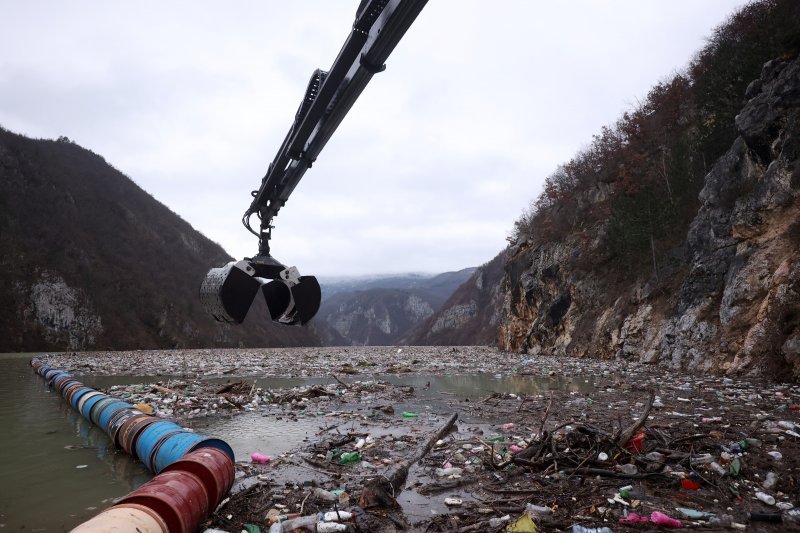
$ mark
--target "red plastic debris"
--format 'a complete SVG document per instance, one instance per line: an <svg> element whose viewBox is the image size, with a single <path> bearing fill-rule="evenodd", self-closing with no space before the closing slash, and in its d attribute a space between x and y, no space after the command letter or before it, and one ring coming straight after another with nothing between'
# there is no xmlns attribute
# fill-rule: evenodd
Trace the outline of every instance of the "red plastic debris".
<svg viewBox="0 0 800 533"><path fill-rule="evenodd" d="M626 443L625 447L629 452L634 453L640 453L644 447L644 441L646 437L646 433L639 433L633 437Z"/></svg>
<svg viewBox="0 0 800 533"><path fill-rule="evenodd" d="M800 411L800 405L793 405L789 407L790 410L795 411Z"/></svg>
<svg viewBox="0 0 800 533"><path fill-rule="evenodd" d="M682 488L689 490L696 490L700 488L700 484L692 480L684 478L681 481Z"/></svg>
<svg viewBox="0 0 800 533"><path fill-rule="evenodd" d="M619 520L620 523L629 525L641 522L649 522L649 518L645 516L641 516L634 512L632 512L627 515L627 517L621 518Z"/></svg>

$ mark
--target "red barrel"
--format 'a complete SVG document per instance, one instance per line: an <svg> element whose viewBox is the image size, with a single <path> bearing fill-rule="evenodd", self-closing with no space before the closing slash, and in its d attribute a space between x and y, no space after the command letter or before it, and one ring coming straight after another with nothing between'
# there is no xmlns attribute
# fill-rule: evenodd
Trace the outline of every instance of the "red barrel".
<svg viewBox="0 0 800 533"><path fill-rule="evenodd" d="M166 467L163 472L179 471L190 472L199 478L208 492L211 509L215 509L229 491L233 483L235 474L234 465L229 456L220 449L207 447L189 453L179 460Z"/></svg>
<svg viewBox="0 0 800 533"><path fill-rule="evenodd" d="M210 511L209 497L200 479L194 474L183 471L173 471L160 474L147 483L122 498L118 503L125 504L132 503L145 506L153 510L164 520L170 533L195 533Z"/></svg>

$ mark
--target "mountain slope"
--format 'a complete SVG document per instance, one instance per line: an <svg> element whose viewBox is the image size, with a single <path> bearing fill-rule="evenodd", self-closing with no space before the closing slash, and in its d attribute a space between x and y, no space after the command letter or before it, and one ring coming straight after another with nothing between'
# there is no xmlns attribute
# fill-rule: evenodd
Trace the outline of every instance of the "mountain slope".
<svg viewBox="0 0 800 533"><path fill-rule="evenodd" d="M418 324L407 334L401 343L415 345L491 345L495 343L501 314L503 296L501 289L506 254L504 250L490 261L475 270L470 278L459 287L437 311Z"/></svg>
<svg viewBox="0 0 800 533"><path fill-rule="evenodd" d="M324 345L394 345L407 335L412 328L431 315L475 271L473 267L454 272L449 272L433 276L412 275L383 277L346 279L323 282L323 301L316 319L316 326Z"/></svg>
<svg viewBox="0 0 800 533"><path fill-rule="evenodd" d="M800 379L800 186L800 4L793 0L772 0L749 3L720 26L685 71L655 86L645 101L595 138L590 146L548 178L544 193L518 223L503 280L504 307L499 337L500 348L528 353L629 359L687 369L759 374L779 379Z"/></svg>
<svg viewBox="0 0 800 533"><path fill-rule="evenodd" d="M313 331L277 326L251 314L243 326L234 327L217 324L200 307L197 288L209 267L222 265L230 259L225 252L95 154L63 138L56 141L31 139L0 129L0 250L0 296L5 304L0 312L0 351L165 348L219 346L271 346L319 344Z"/></svg>

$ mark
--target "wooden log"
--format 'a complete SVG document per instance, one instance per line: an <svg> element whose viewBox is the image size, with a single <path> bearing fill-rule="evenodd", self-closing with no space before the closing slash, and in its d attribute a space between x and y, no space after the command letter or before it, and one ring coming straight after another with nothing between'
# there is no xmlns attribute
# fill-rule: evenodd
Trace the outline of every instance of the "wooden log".
<svg viewBox="0 0 800 533"><path fill-rule="evenodd" d="M448 434L458 417L457 413L452 415L442 427L428 439L425 445L416 450L409 459L400 463L386 475L369 479L365 483L359 499L359 505L365 509L378 507L383 508L392 508L398 506L396 499L397 495L401 492L411 466L425 457L433 447L436 442Z"/></svg>

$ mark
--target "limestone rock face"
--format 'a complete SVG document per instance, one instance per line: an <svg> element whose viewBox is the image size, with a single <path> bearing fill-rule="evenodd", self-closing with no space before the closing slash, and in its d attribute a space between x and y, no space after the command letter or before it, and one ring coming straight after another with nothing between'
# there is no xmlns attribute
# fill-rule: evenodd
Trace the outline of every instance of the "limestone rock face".
<svg viewBox="0 0 800 533"><path fill-rule="evenodd" d="M772 61L764 65L761 78L747 87L748 102L736 118L738 138L707 174L699 197L701 205L686 235L684 266L673 275L670 290L652 291L646 273L611 280L592 268L574 269L574 256L603 257L592 243L549 243L535 247L523 242L512 248L504 279L504 318L499 334L500 347L512 351L631 359L679 368L774 376L800 380L800 151L800 58L790 62Z"/></svg>

